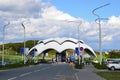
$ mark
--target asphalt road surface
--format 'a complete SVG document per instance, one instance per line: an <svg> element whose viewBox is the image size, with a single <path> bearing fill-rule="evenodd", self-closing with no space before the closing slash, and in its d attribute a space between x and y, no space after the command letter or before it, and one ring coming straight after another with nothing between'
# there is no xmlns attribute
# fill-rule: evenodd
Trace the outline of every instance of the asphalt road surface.
<svg viewBox="0 0 120 80"><path fill-rule="evenodd" d="M76 75L77 71L72 68L69 64L41 64L39 65L26 67L14 69L4 71L0 71L0 80L78 80L78 76Z"/></svg>

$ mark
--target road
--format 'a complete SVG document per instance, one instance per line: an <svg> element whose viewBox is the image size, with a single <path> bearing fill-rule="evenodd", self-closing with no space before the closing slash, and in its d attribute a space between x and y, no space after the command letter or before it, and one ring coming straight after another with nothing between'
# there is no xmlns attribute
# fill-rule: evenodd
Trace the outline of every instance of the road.
<svg viewBox="0 0 120 80"><path fill-rule="evenodd" d="M72 68L69 64L41 64L39 65L38 65L26 67L14 69L4 71L0 71L0 80L78 80L78 76L76 75L77 71Z"/></svg>

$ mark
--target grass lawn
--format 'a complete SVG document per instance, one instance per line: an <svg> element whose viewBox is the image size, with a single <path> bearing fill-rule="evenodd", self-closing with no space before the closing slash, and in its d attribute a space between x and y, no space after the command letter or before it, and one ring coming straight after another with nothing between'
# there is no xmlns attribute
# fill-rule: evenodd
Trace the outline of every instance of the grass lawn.
<svg viewBox="0 0 120 80"><path fill-rule="evenodd" d="M4 62L13 63L18 63L23 60L23 57L18 55L5 55L4 58ZM0 54L0 61L2 61L2 56Z"/></svg>
<svg viewBox="0 0 120 80"><path fill-rule="evenodd" d="M101 76L107 80L120 80L120 72L97 72L97 74Z"/></svg>

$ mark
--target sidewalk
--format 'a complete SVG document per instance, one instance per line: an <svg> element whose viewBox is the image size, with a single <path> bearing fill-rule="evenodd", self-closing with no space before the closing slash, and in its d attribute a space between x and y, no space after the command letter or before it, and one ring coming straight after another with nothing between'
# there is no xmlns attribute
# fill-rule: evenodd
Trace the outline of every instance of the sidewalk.
<svg viewBox="0 0 120 80"><path fill-rule="evenodd" d="M95 73L96 70L93 65L85 65L85 68L80 70L79 71L79 72L75 74L77 76L77 80L105 80L105 79L99 76Z"/></svg>

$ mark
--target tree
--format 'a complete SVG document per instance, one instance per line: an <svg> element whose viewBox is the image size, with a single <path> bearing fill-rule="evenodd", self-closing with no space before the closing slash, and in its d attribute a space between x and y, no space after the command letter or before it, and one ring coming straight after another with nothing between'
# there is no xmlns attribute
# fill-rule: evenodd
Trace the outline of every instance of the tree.
<svg viewBox="0 0 120 80"><path fill-rule="evenodd" d="M109 52L108 58L120 58L120 50L113 50Z"/></svg>

